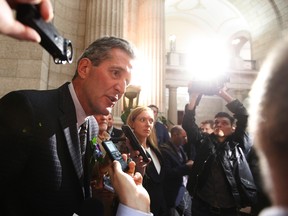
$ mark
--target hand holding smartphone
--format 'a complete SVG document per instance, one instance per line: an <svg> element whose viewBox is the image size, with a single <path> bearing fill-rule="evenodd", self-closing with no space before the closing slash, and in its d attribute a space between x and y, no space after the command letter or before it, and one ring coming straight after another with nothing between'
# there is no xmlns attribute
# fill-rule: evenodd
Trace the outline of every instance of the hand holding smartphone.
<svg viewBox="0 0 288 216"><path fill-rule="evenodd" d="M127 138L129 139L130 143L130 144L135 151L139 151L140 152L140 156L142 156L144 162L148 163L150 161L149 158L143 149L137 138L133 132L129 125L122 125L122 130Z"/></svg>
<svg viewBox="0 0 288 216"><path fill-rule="evenodd" d="M124 160L122 157L122 155L119 151L115 145L111 140L107 140L102 142L102 145L106 151L106 152L111 160L112 161L116 160L120 162L121 166L123 171L126 171L128 169L128 165Z"/></svg>
<svg viewBox="0 0 288 216"><path fill-rule="evenodd" d="M115 145L111 140L107 140L102 142L102 145L106 151L106 153L112 161L117 160L121 165L121 167L124 172L128 170L129 169L128 165L124 160L122 157L122 155L119 151ZM111 182L110 176L106 176L106 174L103 178L103 180L104 188L109 191L113 193L115 192Z"/></svg>

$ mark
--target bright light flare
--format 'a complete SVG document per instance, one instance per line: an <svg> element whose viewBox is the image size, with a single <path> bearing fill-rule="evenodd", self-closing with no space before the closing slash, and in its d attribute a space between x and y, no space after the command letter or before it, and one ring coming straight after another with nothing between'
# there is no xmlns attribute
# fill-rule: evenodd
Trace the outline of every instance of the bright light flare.
<svg viewBox="0 0 288 216"><path fill-rule="evenodd" d="M227 46L223 41L217 38L206 38L204 39L195 39L191 42L189 47L187 63L188 69L190 75L193 80L210 80L215 78L226 73L229 62Z"/></svg>

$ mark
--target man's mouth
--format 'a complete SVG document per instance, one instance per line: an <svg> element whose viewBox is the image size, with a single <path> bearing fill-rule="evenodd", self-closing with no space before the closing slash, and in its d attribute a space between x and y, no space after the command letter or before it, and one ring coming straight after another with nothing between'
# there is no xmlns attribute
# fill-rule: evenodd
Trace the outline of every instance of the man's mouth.
<svg viewBox="0 0 288 216"><path fill-rule="evenodd" d="M118 96L113 97L115 96L108 96L108 97L113 104L115 104L118 100Z"/></svg>

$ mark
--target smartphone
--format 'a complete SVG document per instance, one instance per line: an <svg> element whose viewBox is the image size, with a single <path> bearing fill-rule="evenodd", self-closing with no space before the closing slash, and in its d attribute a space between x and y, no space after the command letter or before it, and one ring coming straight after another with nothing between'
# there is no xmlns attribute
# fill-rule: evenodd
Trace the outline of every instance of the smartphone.
<svg viewBox="0 0 288 216"><path fill-rule="evenodd" d="M144 162L149 162L149 158L143 149L137 138L133 132L129 125L122 125L122 130L127 138L128 138L133 149L136 150L140 152L140 156L142 156Z"/></svg>
<svg viewBox="0 0 288 216"><path fill-rule="evenodd" d="M108 141L104 141L103 140L102 145L106 151L106 152L112 161L117 160L119 163L120 161L121 166L123 171L126 171L128 169L128 165L124 160L122 157L122 155L119 151L115 145L111 140L106 140Z"/></svg>

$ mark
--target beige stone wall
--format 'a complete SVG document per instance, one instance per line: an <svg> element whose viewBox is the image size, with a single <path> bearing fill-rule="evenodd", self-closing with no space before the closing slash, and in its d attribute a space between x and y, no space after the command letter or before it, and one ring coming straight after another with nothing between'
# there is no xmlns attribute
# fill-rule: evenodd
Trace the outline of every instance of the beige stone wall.
<svg viewBox="0 0 288 216"><path fill-rule="evenodd" d="M4 36L0 36L0 87L0 96L12 90L25 88L40 89L47 80L47 59L48 57L39 46L39 45L26 42L21 42Z"/></svg>
<svg viewBox="0 0 288 216"><path fill-rule="evenodd" d="M288 25L288 0L274 0L270 1L264 0L255 0L251 1L235 0L228 0L240 11L243 16L247 21L250 27L252 50L252 59L257 61L257 68L260 68L266 56L269 51L277 41L281 39L287 35Z"/></svg>
<svg viewBox="0 0 288 216"><path fill-rule="evenodd" d="M53 4L55 13L54 24L57 28L60 34L65 38L70 39L73 45L74 55L74 60L72 64L59 65L55 65L51 57L49 63L49 75L48 79L47 88L49 89L57 87L61 85L66 81L70 81L73 76L75 72L77 58L85 47L86 15L86 0L62 0L60 1L54 1Z"/></svg>

